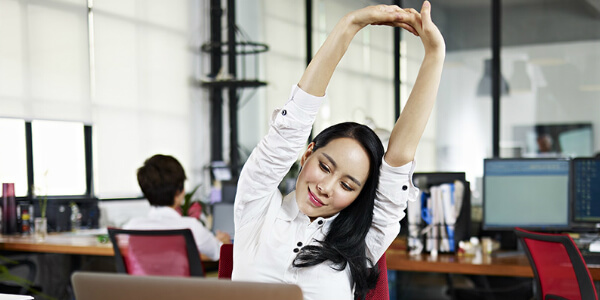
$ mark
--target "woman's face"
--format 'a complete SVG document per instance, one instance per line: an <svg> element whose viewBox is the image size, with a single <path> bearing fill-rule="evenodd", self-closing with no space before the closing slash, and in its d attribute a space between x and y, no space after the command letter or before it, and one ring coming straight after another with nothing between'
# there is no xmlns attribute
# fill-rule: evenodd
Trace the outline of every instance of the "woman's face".
<svg viewBox="0 0 600 300"><path fill-rule="evenodd" d="M356 140L349 138L339 138L331 141L325 146L313 151L314 142L309 145L301 160L302 169L298 177L296 187L296 199L299 209L313 220L318 217L329 217L339 212L351 204L360 193L368 177L369 167L369 159L366 151Z"/></svg>

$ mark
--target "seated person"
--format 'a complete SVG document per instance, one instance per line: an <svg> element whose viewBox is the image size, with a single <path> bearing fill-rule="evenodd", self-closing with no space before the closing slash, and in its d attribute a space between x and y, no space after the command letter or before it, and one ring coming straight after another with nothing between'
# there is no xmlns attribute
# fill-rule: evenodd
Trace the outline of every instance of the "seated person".
<svg viewBox="0 0 600 300"><path fill-rule="evenodd" d="M126 229L153 230L180 229L189 228L192 232L199 251L213 260L219 260L220 246L225 243L232 243L229 234L218 231L215 236L196 219L191 217L181 216L175 209L183 203L185 195L184 184L186 177L183 167L174 157L157 154L147 159L137 172L138 182L144 195L151 205L150 211L146 217L133 218L122 227Z"/></svg>

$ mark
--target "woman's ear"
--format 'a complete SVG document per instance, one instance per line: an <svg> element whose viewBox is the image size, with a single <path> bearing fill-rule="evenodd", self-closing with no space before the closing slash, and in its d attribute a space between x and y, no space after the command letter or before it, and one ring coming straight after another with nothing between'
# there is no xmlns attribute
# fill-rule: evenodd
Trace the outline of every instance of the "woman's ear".
<svg viewBox="0 0 600 300"><path fill-rule="evenodd" d="M306 150L302 156L301 159L300 166L302 167L304 164L306 160L313 152L313 150L315 143L313 142L311 142L308 146Z"/></svg>

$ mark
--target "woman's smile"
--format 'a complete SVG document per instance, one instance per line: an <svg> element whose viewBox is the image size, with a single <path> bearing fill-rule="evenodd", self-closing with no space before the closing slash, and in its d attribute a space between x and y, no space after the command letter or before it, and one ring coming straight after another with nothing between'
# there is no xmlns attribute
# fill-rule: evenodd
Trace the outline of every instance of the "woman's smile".
<svg viewBox="0 0 600 300"><path fill-rule="evenodd" d="M324 203L313 193L308 188L308 197L311 203L316 207L320 207L324 206Z"/></svg>

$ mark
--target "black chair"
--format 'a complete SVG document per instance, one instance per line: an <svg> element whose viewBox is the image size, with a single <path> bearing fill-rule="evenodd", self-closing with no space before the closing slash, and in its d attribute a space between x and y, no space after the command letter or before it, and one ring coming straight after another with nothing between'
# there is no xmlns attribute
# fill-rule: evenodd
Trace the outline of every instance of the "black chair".
<svg viewBox="0 0 600 300"><path fill-rule="evenodd" d="M112 228L108 228L109 237L113 245L117 272L133 275L151 275L174 276L181 276L185 277L194 276L205 277L204 269L201 261L200 254L190 229L162 230L131 230Z"/></svg>
<svg viewBox="0 0 600 300"><path fill-rule="evenodd" d="M30 294L32 292L32 288L37 272L37 266L32 261L24 259L17 259L15 260L3 258L0 264L0 276L3 280L0 284L0 290L4 293L26 295ZM25 269L26 273L25 277L13 275L11 271L18 270L21 269Z"/></svg>

